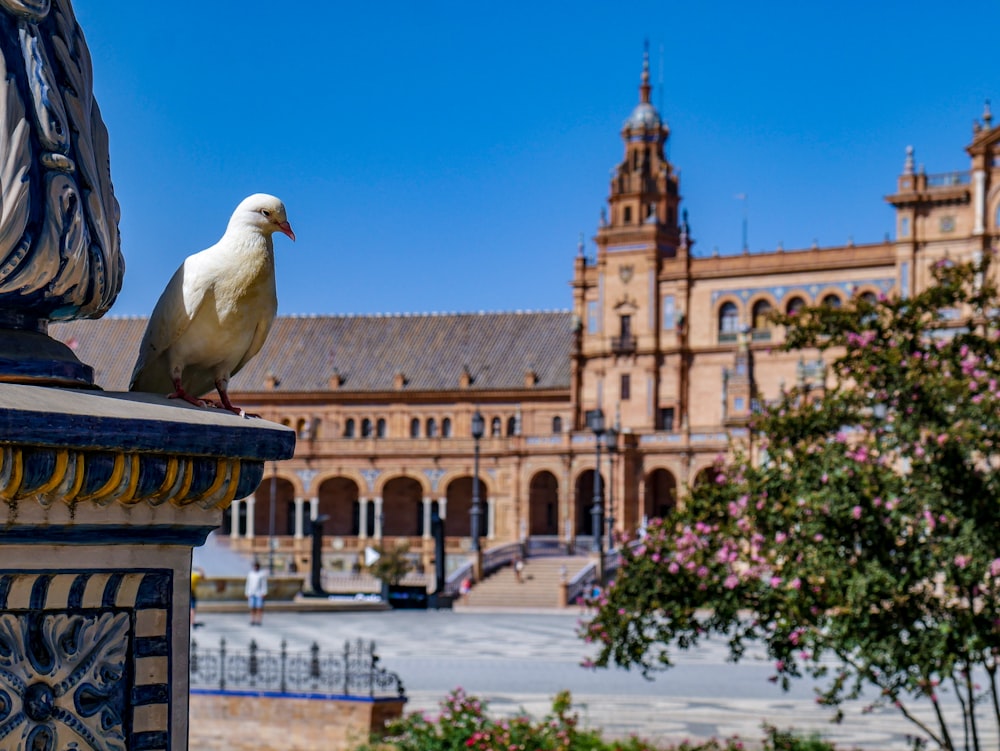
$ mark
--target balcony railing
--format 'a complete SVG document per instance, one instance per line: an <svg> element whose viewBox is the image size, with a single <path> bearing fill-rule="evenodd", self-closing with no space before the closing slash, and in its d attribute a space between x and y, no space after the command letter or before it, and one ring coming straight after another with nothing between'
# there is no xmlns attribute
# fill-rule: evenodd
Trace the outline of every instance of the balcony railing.
<svg viewBox="0 0 1000 751"><path fill-rule="evenodd" d="M611 348L614 354L623 354L634 353L637 347L636 340L633 335L624 335L611 338Z"/></svg>
<svg viewBox="0 0 1000 751"><path fill-rule="evenodd" d="M965 185L971 183L971 174L967 171L957 171L953 172L932 174L927 175L927 186L931 188L938 187L947 187L959 185Z"/></svg>

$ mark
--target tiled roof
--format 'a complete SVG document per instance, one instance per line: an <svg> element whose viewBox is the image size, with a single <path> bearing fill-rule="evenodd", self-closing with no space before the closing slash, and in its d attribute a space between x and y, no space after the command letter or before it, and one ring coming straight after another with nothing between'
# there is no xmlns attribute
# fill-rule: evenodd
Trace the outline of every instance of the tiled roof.
<svg viewBox="0 0 1000 751"><path fill-rule="evenodd" d="M406 391L457 391L464 368L473 378L470 388L478 390L523 389L526 369L536 372L535 389L568 388L570 383L571 313L561 311L353 316L277 317L263 350L230 382L231 391L266 392L272 375L277 382L275 391L288 393L330 390L330 380L336 372L340 378L339 392L394 391L397 372L403 375ZM80 359L95 368L95 381L109 391L126 391L147 319L110 317L94 321L84 320L50 325L50 335L71 345Z"/></svg>

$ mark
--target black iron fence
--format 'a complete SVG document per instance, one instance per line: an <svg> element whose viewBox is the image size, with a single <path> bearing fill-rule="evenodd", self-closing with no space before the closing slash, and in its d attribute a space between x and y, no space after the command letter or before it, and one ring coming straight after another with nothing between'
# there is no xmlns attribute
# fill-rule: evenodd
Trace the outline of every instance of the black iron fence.
<svg viewBox="0 0 1000 751"><path fill-rule="evenodd" d="M295 694L313 693L336 694L345 696L381 698L406 698L399 675L380 667L374 641L346 641L341 653L321 653L318 644L314 642L307 652L288 652L287 642L283 640L279 651L260 649L254 640L244 649L230 647L223 636L217 648L204 648L192 640L190 655L190 688L207 688L219 690L253 690Z"/></svg>

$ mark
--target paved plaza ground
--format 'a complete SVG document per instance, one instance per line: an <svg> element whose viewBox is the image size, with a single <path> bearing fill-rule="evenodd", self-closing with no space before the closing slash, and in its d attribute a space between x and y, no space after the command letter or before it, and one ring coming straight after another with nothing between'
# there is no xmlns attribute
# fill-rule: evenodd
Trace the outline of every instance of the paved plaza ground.
<svg viewBox="0 0 1000 751"><path fill-rule="evenodd" d="M583 725L602 728L607 736L636 735L662 742L737 734L748 740L760 739L763 720L780 727L818 732L844 746L883 750L906 749L910 725L893 711L862 715L860 704L848 707L843 725L829 724L830 711L816 705L810 686L799 684L786 694L766 679L773 672L762 654L751 654L738 666L727 662L722 644L710 644L678 656L677 667L651 681L624 670L588 670L579 665L593 651L574 635L580 615L577 611L536 613L421 611L295 613L266 611L263 627L250 628L247 615L214 613L199 614L195 638L205 647L216 645L222 635L234 648L256 640L261 648L276 648L286 639L290 650L307 648L315 640L324 651L340 651L345 640L374 639L383 666L400 674L409 698L407 711L437 711L439 701L456 686L487 700L495 714L515 712L522 708L539 718L549 709L552 696L561 689L570 689Z"/></svg>

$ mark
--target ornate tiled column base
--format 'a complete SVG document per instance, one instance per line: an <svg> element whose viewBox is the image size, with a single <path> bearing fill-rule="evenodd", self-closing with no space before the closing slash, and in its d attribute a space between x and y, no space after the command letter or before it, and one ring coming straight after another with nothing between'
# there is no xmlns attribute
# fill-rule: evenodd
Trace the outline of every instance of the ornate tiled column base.
<svg viewBox="0 0 1000 751"><path fill-rule="evenodd" d="M290 457L294 446L294 432L259 420L245 420L219 411L188 408L148 395L96 393L0 383L0 749L187 750L189 609L191 552L221 520L222 511L235 498L250 494L260 482L265 461Z"/></svg>

